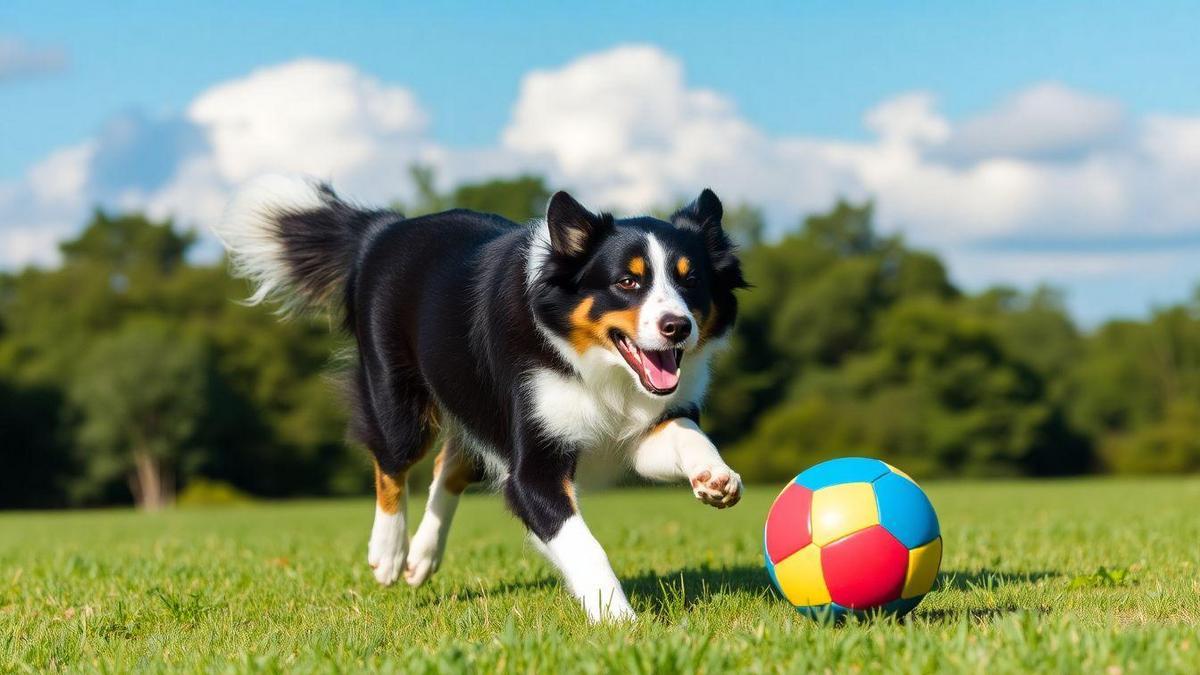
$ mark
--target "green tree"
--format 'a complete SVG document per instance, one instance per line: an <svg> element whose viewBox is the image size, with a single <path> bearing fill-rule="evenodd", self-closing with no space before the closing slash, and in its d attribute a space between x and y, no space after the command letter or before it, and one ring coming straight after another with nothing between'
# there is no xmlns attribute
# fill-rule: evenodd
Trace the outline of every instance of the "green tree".
<svg viewBox="0 0 1200 675"><path fill-rule="evenodd" d="M22 424L18 432L38 445L27 449L29 459L60 458L53 481L56 504L105 503L127 499L121 476L108 472L75 472L78 462L66 461L78 436L76 416L48 413L43 408L65 398L79 370L80 358L99 341L123 330L128 321L158 320L182 338L201 344L211 363L206 415L194 443L213 451L194 455L195 471L257 494L274 496L358 492L369 486L369 466L360 450L347 447L343 440L345 416L335 386L330 385L331 355L344 344L327 317L307 317L281 322L270 307L248 307L236 301L250 293L246 282L229 277L222 265L204 266L189 264L186 255L192 238L167 222L154 222L136 214L113 217L99 212L76 239L64 243L64 265L52 270L28 269L17 275L0 277L0 380L9 384L11 401L29 414L12 418ZM45 504L47 496L31 494L29 499Z"/></svg>
<svg viewBox="0 0 1200 675"><path fill-rule="evenodd" d="M485 182L468 184L459 187L451 193L449 201L454 207L498 214L516 222L524 222L544 216L546 207L551 194L541 177L525 175L513 178L489 180Z"/></svg>
<svg viewBox="0 0 1200 675"><path fill-rule="evenodd" d="M198 449L191 443L207 412L207 357L201 343L183 336L160 321L132 321L119 331L96 342L81 360L78 372L69 386L69 399L81 417L77 430L78 456L91 480L84 485L85 489L117 476L125 476L135 501L142 509L157 510L173 502L177 472L195 462Z"/></svg>
<svg viewBox="0 0 1200 675"><path fill-rule="evenodd" d="M1116 321L1104 325L1086 343L1082 355L1072 370L1069 385L1069 411L1073 422L1093 439L1108 470L1135 472L1171 472L1200 470L1200 450L1195 441L1200 421L1200 296L1188 304L1157 310L1148 322Z"/></svg>
<svg viewBox="0 0 1200 675"><path fill-rule="evenodd" d="M125 214L114 217L98 208L86 229L76 239L63 242L59 247L66 265L85 263L100 265L115 273L125 273L145 269L162 274L168 273L183 263L185 253L196 240L194 232L182 232L176 229L170 220L159 223L151 221L141 214Z"/></svg>
<svg viewBox="0 0 1200 675"><path fill-rule="evenodd" d="M59 432L64 407L61 392L52 387L17 384L0 378L0 435L4 468L0 475L0 508L48 508L65 506L64 484L72 475L73 462L67 444L62 442Z"/></svg>
<svg viewBox="0 0 1200 675"><path fill-rule="evenodd" d="M876 236L872 226L872 205L838 202L830 212L807 217L798 230L777 241L749 246L741 252L746 276L755 288L741 295L739 318L727 352L715 364L713 385L706 425L717 439L726 443L743 435L756 419L783 399L794 383L812 370L834 368L869 348L875 324L885 310L903 298L930 296L947 299L958 295L936 257L907 248L900 239Z"/></svg>

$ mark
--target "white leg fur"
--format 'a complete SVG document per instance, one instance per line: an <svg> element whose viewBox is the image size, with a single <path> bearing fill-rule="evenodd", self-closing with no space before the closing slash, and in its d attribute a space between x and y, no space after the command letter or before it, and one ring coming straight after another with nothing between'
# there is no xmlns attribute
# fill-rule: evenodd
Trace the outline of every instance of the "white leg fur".
<svg viewBox="0 0 1200 675"><path fill-rule="evenodd" d="M717 449L693 420L680 418L670 421L644 439L633 451L634 468L639 474L652 479L665 481L683 477L690 481L695 496L704 503L720 508L731 506L740 500L743 486L739 475L724 462Z"/></svg>
<svg viewBox="0 0 1200 675"><path fill-rule="evenodd" d="M389 514L376 505L375 518L368 546L368 561L378 582L384 585L390 585L396 581L404 567L408 545L406 517L406 499L402 494L396 514Z"/></svg>
<svg viewBox="0 0 1200 675"><path fill-rule="evenodd" d="M414 587L423 584L439 567L443 556L450 527L460 496L448 489L445 483L445 473L439 472L432 483L424 515L412 540L407 559L405 574L406 582Z"/></svg>
<svg viewBox="0 0 1200 675"><path fill-rule="evenodd" d="M592 623L607 620L622 621L635 619L635 614L626 597L602 547L590 532L580 515L574 515L566 520L557 534L545 544L545 552L550 561L555 564L563 575L571 592L581 603L589 619Z"/></svg>

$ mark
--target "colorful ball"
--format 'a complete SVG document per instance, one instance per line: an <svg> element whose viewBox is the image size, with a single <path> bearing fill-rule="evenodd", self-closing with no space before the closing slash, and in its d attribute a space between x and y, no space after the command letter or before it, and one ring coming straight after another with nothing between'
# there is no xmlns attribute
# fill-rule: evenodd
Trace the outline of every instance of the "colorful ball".
<svg viewBox="0 0 1200 675"><path fill-rule="evenodd" d="M840 618L850 613L883 612L900 616L914 608L933 585L941 563L942 542L936 513L924 492L907 474L881 461L867 458L842 458L821 463L799 474L777 497L768 514L764 535L764 555L768 573L779 592L796 608L807 616Z"/></svg>

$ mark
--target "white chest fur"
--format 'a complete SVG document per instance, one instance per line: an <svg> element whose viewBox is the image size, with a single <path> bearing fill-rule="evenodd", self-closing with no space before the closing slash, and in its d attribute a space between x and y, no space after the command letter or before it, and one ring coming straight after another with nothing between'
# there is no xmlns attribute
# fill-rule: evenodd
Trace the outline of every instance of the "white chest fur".
<svg viewBox="0 0 1200 675"><path fill-rule="evenodd" d="M614 366L612 355L591 352L604 352L599 348L593 348L576 362L577 372L567 375L548 369L535 370L529 374L527 394L532 398L534 416L545 431L554 437L586 449L619 448L641 437L670 408L700 403L709 378L709 350L703 349L689 356L682 370L679 388L670 396L653 396L640 389L623 366Z"/></svg>

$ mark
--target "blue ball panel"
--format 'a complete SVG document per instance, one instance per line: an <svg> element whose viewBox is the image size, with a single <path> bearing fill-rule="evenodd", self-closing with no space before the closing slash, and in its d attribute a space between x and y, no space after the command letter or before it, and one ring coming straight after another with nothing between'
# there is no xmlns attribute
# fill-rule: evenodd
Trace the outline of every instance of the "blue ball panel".
<svg viewBox="0 0 1200 675"><path fill-rule="evenodd" d="M835 603L831 603L824 605L800 607L795 608L801 614L811 619L821 622L837 622L843 620L846 616L855 613L850 609Z"/></svg>
<svg viewBox="0 0 1200 675"><path fill-rule="evenodd" d="M883 615L890 615L899 618L904 616L910 612L920 603L924 595L912 598L895 600L880 607L857 611L835 603L817 606L796 607L798 613L816 621L834 623L843 621L851 616L868 618Z"/></svg>
<svg viewBox="0 0 1200 675"><path fill-rule="evenodd" d="M885 463L874 459L873 458L840 458L824 462L808 469L797 476L794 482L814 491L833 485L856 482L864 482L869 483L891 472Z"/></svg>
<svg viewBox="0 0 1200 675"><path fill-rule="evenodd" d="M877 480L873 485L882 526L910 550L929 543L940 535L940 527L934 510L927 496L918 486L895 473L889 473Z"/></svg>

